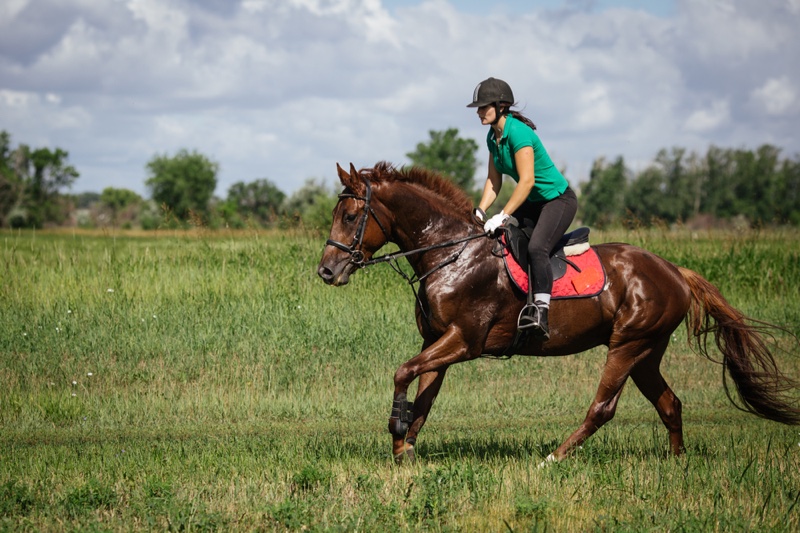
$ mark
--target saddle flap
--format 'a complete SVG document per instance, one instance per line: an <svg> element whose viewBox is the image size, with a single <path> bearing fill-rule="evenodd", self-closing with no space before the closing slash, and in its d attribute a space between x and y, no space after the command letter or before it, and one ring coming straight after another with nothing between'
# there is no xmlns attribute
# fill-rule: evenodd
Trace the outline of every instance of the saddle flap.
<svg viewBox="0 0 800 533"><path fill-rule="evenodd" d="M533 228L524 226L520 227L511 225L506 227L505 236L507 246L512 256L521 267L527 272L528 267L528 259L527 248Z"/></svg>

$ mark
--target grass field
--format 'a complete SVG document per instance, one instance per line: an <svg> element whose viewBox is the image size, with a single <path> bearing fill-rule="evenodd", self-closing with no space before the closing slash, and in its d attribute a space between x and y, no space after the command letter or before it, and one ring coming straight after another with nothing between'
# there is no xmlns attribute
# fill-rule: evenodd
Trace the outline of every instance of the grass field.
<svg viewBox="0 0 800 533"><path fill-rule="evenodd" d="M597 349L574 357L481 360L453 367L417 445L418 463L397 468L392 461L387 425L396 367L418 352L420 341L413 322L413 294L403 280L384 265L360 271L346 288L326 287L314 274L326 237L310 233L198 232L143 235L0 232L0 530L66 530L565 531L800 531L800 429L765 421L734 409L724 395L720 367L691 352L682 327L665 358L663 372L683 402L687 453L678 459L669 456L666 432L653 409L631 385L623 394L616 417L567 461L540 470L536 467L581 421L597 387L605 350ZM643 231L593 234L593 242L624 241L639 244L708 278L740 311L800 333L800 232L787 230L735 233ZM800 379L800 347L787 334L777 337L779 363L786 373Z"/></svg>

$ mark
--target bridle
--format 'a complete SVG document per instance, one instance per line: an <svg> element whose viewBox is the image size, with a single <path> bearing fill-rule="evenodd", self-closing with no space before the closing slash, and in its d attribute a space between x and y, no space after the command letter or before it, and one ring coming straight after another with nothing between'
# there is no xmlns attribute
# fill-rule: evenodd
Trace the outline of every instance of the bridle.
<svg viewBox="0 0 800 533"><path fill-rule="evenodd" d="M370 213L381 229L387 241L390 239L390 235L378 217L371 205L372 193L371 183L366 176L361 176L366 187L364 196L351 193L343 193L338 196L340 200L350 198L364 201L364 207L352 243L348 246L341 242L329 238L325 243L349 254L349 262L359 268L364 268L371 265L387 262L398 274L406 280L411 287L425 321L430 325L430 319L423 302L414 286L422 281L435 272L457 261L461 254L467 248L467 242L475 239L487 237L489 232L468 235L460 238L412 250L387 254L365 261L365 255L363 251L363 238ZM414 274L410 276L404 272L399 263L400 258L437 249L453 246L464 243L462 247L440 263L421 275Z"/></svg>
<svg viewBox="0 0 800 533"><path fill-rule="evenodd" d="M341 242L330 239L326 240L326 245L330 245L350 254L350 262L359 268L362 268L375 262L375 260L364 262L365 256L363 250L363 237L370 212L384 234L388 241L389 234L371 206L372 190L370 182L366 177L362 177L366 187L365 197L352 193L343 193L338 195L339 200L350 198L364 201L364 205L363 212L360 219L352 242L349 247Z"/></svg>
<svg viewBox="0 0 800 533"><path fill-rule="evenodd" d="M411 284L421 281L434 272L456 261L466 247L468 241L480 238L486 237L488 233L471 234L460 238L408 251L391 253L365 261L365 255L363 251L363 238L370 213L382 231L387 241L391 238L389 233L381 222L371 205L372 193L371 183L366 176L362 176L365 186L365 195L361 196L353 193L342 193L338 196L339 200L350 198L364 201L364 207L352 243L348 246L341 242L329 238L325 243L350 254L349 262L359 268L363 268L368 266L385 262L389 262L392 267ZM463 247L448 258L421 276L408 276L400 269L396 260L411 255L448 247L463 243Z"/></svg>

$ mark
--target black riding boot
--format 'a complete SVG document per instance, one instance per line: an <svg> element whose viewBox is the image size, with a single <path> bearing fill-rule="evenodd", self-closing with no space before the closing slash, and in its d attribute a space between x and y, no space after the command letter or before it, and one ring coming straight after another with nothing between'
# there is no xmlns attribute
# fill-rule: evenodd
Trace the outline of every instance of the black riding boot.
<svg viewBox="0 0 800 533"><path fill-rule="evenodd" d="M543 302L537 302L526 304L520 313L518 320L518 329L523 330L530 330L535 335L549 339L548 313L549 309Z"/></svg>
<svg viewBox="0 0 800 533"><path fill-rule="evenodd" d="M523 307L518 318L518 330L530 330L535 335L549 339L549 335L548 316L549 306L543 302L538 301L534 302L532 269L530 264L528 267L528 275L529 279L527 304Z"/></svg>

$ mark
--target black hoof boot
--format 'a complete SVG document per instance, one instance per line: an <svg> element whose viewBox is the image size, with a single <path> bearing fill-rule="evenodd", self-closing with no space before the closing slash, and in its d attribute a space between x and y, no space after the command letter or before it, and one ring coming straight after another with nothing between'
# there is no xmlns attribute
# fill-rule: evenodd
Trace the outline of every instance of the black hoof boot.
<svg viewBox="0 0 800 533"><path fill-rule="evenodd" d="M524 307L520 313L518 320L518 329L524 331L529 331L538 337L549 339L548 312L549 309L541 302L536 302L533 304L529 304Z"/></svg>

